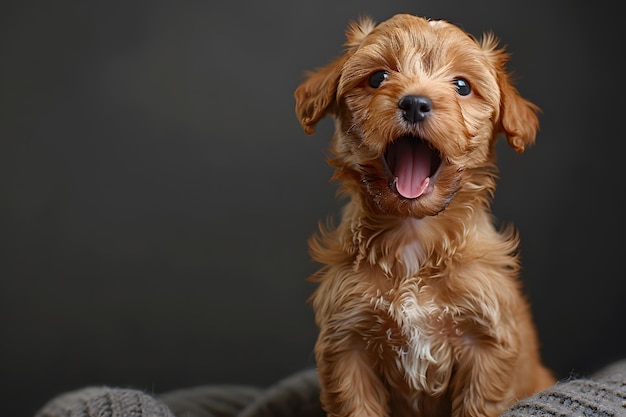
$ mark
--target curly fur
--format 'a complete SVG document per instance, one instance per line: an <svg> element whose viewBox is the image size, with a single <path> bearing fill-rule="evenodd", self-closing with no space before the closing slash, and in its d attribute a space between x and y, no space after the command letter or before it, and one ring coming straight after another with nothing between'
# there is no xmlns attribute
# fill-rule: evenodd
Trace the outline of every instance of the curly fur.
<svg viewBox="0 0 626 417"><path fill-rule="evenodd" d="M518 153L534 142L538 126L538 107L520 96L505 69L508 56L491 33L478 40L448 22L429 20L409 15L397 15L377 26L369 17L348 25L345 53L326 66L311 72L295 91L296 112L306 133L314 134L316 123L329 114L336 122L329 163L335 168L334 176L348 200L338 227L324 227L309 241L312 258L324 266L311 279L319 283L311 299L320 333L314 350L322 389L321 401L328 416L345 417L418 416L496 416L514 402L554 383L553 376L540 362L538 343L530 310L519 285L518 235L512 227L496 230L490 209L497 174L494 144L501 133ZM402 195L386 160L390 147L402 137L419 138L440 157L440 164L420 195L412 199ZM404 119L398 103L406 95L426 96L433 106L424 121L410 122ZM453 82L460 77L468 81L472 89L469 95L458 95ZM378 70L389 74L378 88L369 85L368 78Z"/></svg>

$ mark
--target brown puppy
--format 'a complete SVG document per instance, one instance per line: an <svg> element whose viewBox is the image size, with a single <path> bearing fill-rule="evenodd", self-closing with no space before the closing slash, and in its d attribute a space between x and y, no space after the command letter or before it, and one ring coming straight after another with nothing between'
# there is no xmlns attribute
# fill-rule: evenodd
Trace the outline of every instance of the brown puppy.
<svg viewBox="0 0 626 417"><path fill-rule="evenodd" d="M348 26L345 55L309 75L295 92L297 114L306 132L312 135L319 120L329 114L336 120L330 163L348 201L338 228L324 228L310 242L311 256L325 266L312 278L319 284L311 299L320 331L315 351L321 386L323 407L330 416L345 417L417 416L496 416L515 401L554 384L553 377L540 361L535 328L518 280L517 235L512 228L497 232L489 207L496 180L494 143L501 132L518 153L534 142L538 127L537 106L519 96L504 68L508 57L490 33L480 41L450 23L399 14L377 26L367 18Z"/></svg>

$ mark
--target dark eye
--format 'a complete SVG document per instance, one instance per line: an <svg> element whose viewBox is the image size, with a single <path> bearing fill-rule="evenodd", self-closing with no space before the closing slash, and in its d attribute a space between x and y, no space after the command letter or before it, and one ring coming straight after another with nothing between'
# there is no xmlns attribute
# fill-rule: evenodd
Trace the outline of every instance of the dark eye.
<svg viewBox="0 0 626 417"><path fill-rule="evenodd" d="M383 70L375 72L369 76L369 83L371 87L376 88L378 88L382 83L382 82L388 78L388 72Z"/></svg>
<svg viewBox="0 0 626 417"><path fill-rule="evenodd" d="M456 88L458 94L462 96L466 96L470 94L471 90L471 89L470 85L468 81L462 78L458 78L454 80L454 84Z"/></svg>

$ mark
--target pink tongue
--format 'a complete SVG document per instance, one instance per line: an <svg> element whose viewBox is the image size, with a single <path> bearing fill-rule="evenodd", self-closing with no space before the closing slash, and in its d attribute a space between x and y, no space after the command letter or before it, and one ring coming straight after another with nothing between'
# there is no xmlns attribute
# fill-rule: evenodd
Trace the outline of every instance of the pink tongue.
<svg viewBox="0 0 626 417"><path fill-rule="evenodd" d="M427 145L422 142L415 143L405 138L400 138L396 146L395 155L394 174L397 180L396 186L398 191L403 197L412 199L420 196L424 193L428 186L430 181L429 175L431 168L431 152Z"/></svg>

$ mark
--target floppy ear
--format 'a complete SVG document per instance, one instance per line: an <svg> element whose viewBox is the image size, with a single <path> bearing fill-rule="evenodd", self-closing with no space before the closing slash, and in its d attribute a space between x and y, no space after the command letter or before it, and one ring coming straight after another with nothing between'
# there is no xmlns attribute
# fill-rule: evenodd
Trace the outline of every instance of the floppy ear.
<svg viewBox="0 0 626 417"><path fill-rule="evenodd" d="M336 94L338 82L341 74L341 68L346 60L345 56L336 59L325 67L317 69L317 71L307 73L307 79L300 84L295 91L294 95L296 100L296 114L305 132L310 135L314 133L317 122L323 118L327 113L334 113L334 108L336 105Z"/></svg>
<svg viewBox="0 0 626 417"><path fill-rule="evenodd" d="M501 132L505 134L509 144L513 149L519 153L524 152L526 146L532 145L535 141L536 134L539 129L539 124L537 115L540 111L539 107L527 100L521 97L518 90L514 87L512 80L506 69L506 63L509 59L509 54L506 53L504 48L497 49L498 39L491 33L486 33L482 40L482 47L490 54L496 70L497 76L497 81L501 96L500 101L500 120Z"/></svg>
<svg viewBox="0 0 626 417"><path fill-rule="evenodd" d="M512 84L508 76L502 75L499 80L501 95L501 126L510 146L519 153L524 152L526 146L534 144L539 125L537 114L540 110L538 106L521 97L518 91Z"/></svg>
<svg viewBox="0 0 626 417"><path fill-rule="evenodd" d="M306 134L313 134L317 123L327 114L336 114L337 98L336 100L337 89L343 66L365 38L375 28L375 23L369 16L361 16L357 22L350 22L346 31L346 41L343 45L348 47L344 55L336 59L326 66L318 69L316 71L307 73L307 79L298 86L294 94L296 101L296 114Z"/></svg>

